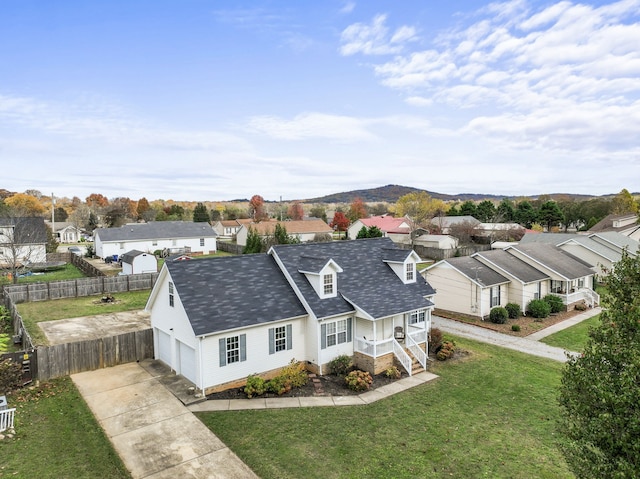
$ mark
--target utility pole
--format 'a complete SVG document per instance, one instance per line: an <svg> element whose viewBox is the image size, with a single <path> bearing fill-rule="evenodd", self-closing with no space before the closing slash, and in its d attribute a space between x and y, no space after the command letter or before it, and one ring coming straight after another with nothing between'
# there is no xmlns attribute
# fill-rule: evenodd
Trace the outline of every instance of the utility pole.
<svg viewBox="0 0 640 479"><path fill-rule="evenodd" d="M55 227L55 198L53 193L53 191L51 195L52 201L52 233L55 241L56 238Z"/></svg>

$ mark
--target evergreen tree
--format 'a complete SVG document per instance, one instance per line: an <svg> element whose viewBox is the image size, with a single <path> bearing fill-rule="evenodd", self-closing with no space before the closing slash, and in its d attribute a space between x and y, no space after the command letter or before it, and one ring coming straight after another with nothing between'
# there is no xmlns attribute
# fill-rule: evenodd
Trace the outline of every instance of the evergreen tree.
<svg viewBox="0 0 640 479"><path fill-rule="evenodd" d="M561 407L560 431L564 435L563 452L571 469L578 478L636 478L640 469L640 256L632 256L625 251L607 278L607 291L603 298L604 309L601 315L601 324L591 330L583 354L569 359L563 372L559 399Z"/></svg>
<svg viewBox="0 0 640 479"><path fill-rule="evenodd" d="M258 232L253 227L249 227L246 244L243 250L243 254L261 253L263 246L262 240Z"/></svg>
<svg viewBox="0 0 640 479"><path fill-rule="evenodd" d="M206 207L203 203L199 202L194 209L193 216L193 222L209 222L210 220L209 214Z"/></svg>

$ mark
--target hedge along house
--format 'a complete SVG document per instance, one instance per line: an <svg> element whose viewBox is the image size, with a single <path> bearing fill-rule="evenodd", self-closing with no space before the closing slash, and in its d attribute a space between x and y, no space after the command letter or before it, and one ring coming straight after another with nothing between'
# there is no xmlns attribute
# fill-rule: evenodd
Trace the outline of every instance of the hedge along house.
<svg viewBox="0 0 640 479"><path fill-rule="evenodd" d="M427 338L431 320L433 290L416 271L417 255L411 251L396 249L390 239L378 238L365 240L273 246L268 253L165 263L145 308L150 311L156 357L190 380L205 394L243 385L249 375L259 374L266 378L273 376L293 359L304 362L308 370L323 374L328 373L328 362L341 355L352 356L357 366L374 374L381 372L396 361L412 375L414 359L426 368ZM395 335L402 330L403 338Z"/></svg>
<svg viewBox="0 0 640 479"><path fill-rule="evenodd" d="M95 255L101 258L111 257L115 255L119 256L131 250L137 250L150 253L160 250L171 254L176 253L209 254L215 253L217 249L217 234L209 224L204 222L168 221L126 224L118 228L98 228L94 232Z"/></svg>

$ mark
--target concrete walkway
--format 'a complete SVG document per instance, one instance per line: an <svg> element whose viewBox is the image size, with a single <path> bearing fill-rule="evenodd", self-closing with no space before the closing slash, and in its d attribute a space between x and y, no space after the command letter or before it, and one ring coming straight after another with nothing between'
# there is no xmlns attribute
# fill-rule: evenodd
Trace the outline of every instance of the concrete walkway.
<svg viewBox="0 0 640 479"><path fill-rule="evenodd" d="M432 316L432 327L458 336L483 342L541 357L547 358L566 363L567 355L574 355L578 353L547 345L537 340L574 325L601 312L601 308L595 308L577 315L572 318L556 324L523 338L501 333L485 328L458 321L448 319L437 316Z"/></svg>
<svg viewBox="0 0 640 479"><path fill-rule="evenodd" d="M410 377L403 378L392 383L358 395L348 396L323 396L280 398L263 398L220 400L209 400L192 404L187 407L193 412L267 409L295 408L308 407L349 406L369 404L438 378L437 375L425 371Z"/></svg>
<svg viewBox="0 0 640 479"><path fill-rule="evenodd" d="M75 374L71 377L134 479L204 478L225 479L249 479L258 477L200 421L185 406L161 381L160 373L152 367L142 367L151 363L127 363L109 368Z"/></svg>

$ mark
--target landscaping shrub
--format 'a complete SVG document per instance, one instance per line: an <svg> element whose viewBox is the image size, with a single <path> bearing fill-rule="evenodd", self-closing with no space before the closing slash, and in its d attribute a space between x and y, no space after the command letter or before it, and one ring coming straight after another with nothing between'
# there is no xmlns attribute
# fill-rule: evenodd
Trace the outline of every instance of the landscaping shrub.
<svg viewBox="0 0 640 479"><path fill-rule="evenodd" d="M348 388L354 391L360 392L361 391L365 391L369 389L373 381L371 374L365 371L358 370L354 370L347 374L345 378L346 383Z"/></svg>
<svg viewBox="0 0 640 479"><path fill-rule="evenodd" d="M519 332L521 329L520 325L516 324L513 324L511 327L512 331L517 332Z"/></svg>
<svg viewBox="0 0 640 479"><path fill-rule="evenodd" d="M442 361L446 360L450 358L454 355L455 351L455 343L450 340L443 342L441 347L436 355L436 359Z"/></svg>
<svg viewBox="0 0 640 479"><path fill-rule="evenodd" d="M18 388L21 384L22 376L22 370L21 365L9 359L0 361L0 393L6 393Z"/></svg>
<svg viewBox="0 0 640 479"><path fill-rule="evenodd" d="M527 314L535 318L539 319L548 317L551 312L551 305L547 302L541 299L537 299L529 302L527 309Z"/></svg>
<svg viewBox="0 0 640 479"><path fill-rule="evenodd" d="M507 303L505 306L506 311L507 309L509 319L515 319L519 318L522 314L522 312L520 306L516 303Z"/></svg>
<svg viewBox="0 0 640 479"><path fill-rule="evenodd" d="M385 370L385 376L392 379L400 379L401 375L401 373L399 369L395 366L391 366Z"/></svg>
<svg viewBox="0 0 640 479"><path fill-rule="evenodd" d="M443 334L441 330L437 328L432 328L429 334L428 343L428 349L432 352L437 353L442 346L443 340Z"/></svg>
<svg viewBox="0 0 640 479"><path fill-rule="evenodd" d="M575 304L574 308L578 311L585 311L589 308L584 300L580 302Z"/></svg>
<svg viewBox="0 0 640 479"><path fill-rule="evenodd" d="M328 365L330 373L337 376L344 376L351 370L352 366L352 360L350 356L346 355L341 355L331 360Z"/></svg>
<svg viewBox="0 0 640 479"><path fill-rule="evenodd" d="M264 379L256 375L252 375L247 378L247 382L243 390L249 399L250 398L264 394L267 390L267 383Z"/></svg>
<svg viewBox="0 0 640 479"><path fill-rule="evenodd" d="M286 378L282 376L276 376L270 380L266 383L267 391L279 395L281 395L291 391L292 387L290 382L286 380Z"/></svg>
<svg viewBox="0 0 640 479"><path fill-rule="evenodd" d="M549 304L551 308L551 313L558 313L564 310L564 304L562 300L559 296L551 294L547 294L549 295L544 296L543 300Z"/></svg>
<svg viewBox="0 0 640 479"><path fill-rule="evenodd" d="M284 377L285 381L288 381L293 388L298 388L304 386L308 381L308 375L303 363L299 362L294 359L292 359L290 363L285 367L281 371L279 375L280 376Z"/></svg>
<svg viewBox="0 0 640 479"><path fill-rule="evenodd" d="M503 307L498 306L491 309L489 317L490 321L495 324L505 324L509 316L507 309Z"/></svg>

